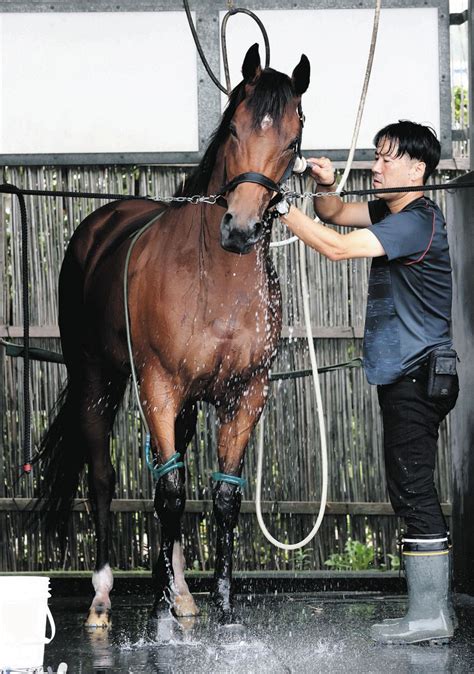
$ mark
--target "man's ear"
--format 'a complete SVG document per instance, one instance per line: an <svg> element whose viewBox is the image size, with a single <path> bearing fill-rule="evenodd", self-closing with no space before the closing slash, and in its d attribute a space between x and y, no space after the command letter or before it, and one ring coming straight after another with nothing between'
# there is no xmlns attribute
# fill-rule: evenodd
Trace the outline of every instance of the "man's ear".
<svg viewBox="0 0 474 674"><path fill-rule="evenodd" d="M419 180L423 180L424 175L426 170L426 163L422 161L417 161L413 166L411 171L412 177L415 181Z"/></svg>

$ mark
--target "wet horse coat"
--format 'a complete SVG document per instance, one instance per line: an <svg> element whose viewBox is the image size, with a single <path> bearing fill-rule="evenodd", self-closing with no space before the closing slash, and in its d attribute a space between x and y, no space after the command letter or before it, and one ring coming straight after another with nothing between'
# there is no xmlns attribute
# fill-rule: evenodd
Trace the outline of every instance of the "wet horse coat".
<svg viewBox="0 0 474 674"><path fill-rule="evenodd" d="M195 430L197 400L207 401L216 407L219 422L218 439L219 472L240 477L246 446L267 398L269 368L276 351L281 325L281 301L278 281L268 256L270 227L263 217L273 193L261 184L241 182L228 191L226 208L208 204L169 207L147 200L114 202L95 211L78 226L67 250L60 277L60 323L62 346L68 373L68 384L59 413L44 441L42 454L49 503L48 522L64 530L66 508L73 499L84 463L88 464L89 486L97 533L97 556L93 582L95 594L86 623L91 626L108 626L113 579L109 564L109 510L116 478L109 455L109 436L117 408L130 375L124 317L123 274L131 235L157 214L162 214L138 239L131 254L128 275L128 300L133 358L140 386L141 402L150 431L153 451L160 466L177 452L183 457ZM256 44L248 52L243 65L243 81L233 91L222 120L196 172L181 189L181 195L216 193L226 181L252 170L278 182L296 153L301 135L300 97L309 84L309 63L304 55L290 78L271 69L261 70ZM184 559L181 547L181 518L185 508L184 468L163 475L156 484L155 509L161 524L161 550L153 571L157 600L165 594L177 615L194 615L198 611L184 578ZM217 530L214 597L224 616L230 616L233 533L240 507L241 493L239 486L222 480L215 482L213 496Z"/></svg>

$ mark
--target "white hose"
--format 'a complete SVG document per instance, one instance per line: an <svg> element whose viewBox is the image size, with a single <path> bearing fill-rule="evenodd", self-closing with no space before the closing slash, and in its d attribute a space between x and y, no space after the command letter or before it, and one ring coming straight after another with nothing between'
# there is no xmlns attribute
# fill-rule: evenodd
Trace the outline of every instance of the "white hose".
<svg viewBox="0 0 474 674"><path fill-rule="evenodd" d="M260 422L259 430L257 474L256 483L256 512L259 525L266 538L278 548L286 550L296 550L308 544L316 534L320 527L324 515L327 498L328 474L328 465L326 432L319 378L313 339L308 339L308 343L317 405L321 443L322 480L321 501L319 512L315 525L307 537L298 543L288 544L281 543L270 534L263 520L261 509L261 490L263 455L264 430L263 417ZM305 244L300 240L299 255L302 290L305 321L307 333L311 336L308 281L307 277Z"/></svg>
<svg viewBox="0 0 474 674"><path fill-rule="evenodd" d="M377 38L381 6L381 0L376 0L376 4L372 32L371 42L362 91L357 114L352 140L350 150L347 161L346 167L341 180L336 188L336 192L340 193L344 187L350 172L360 129L372 68L374 57Z"/></svg>
<svg viewBox="0 0 474 674"><path fill-rule="evenodd" d="M327 440L319 378L310 318L309 295L306 262L305 244L300 239L299 250L301 285L305 323L312 370L319 424L319 429L321 440L321 459L322 475L321 498L320 506L316 522L310 533L300 543L286 544L279 541L272 536L264 523L261 508L261 491L264 437L264 425L263 414L260 421L257 448L257 463L256 496L255 500L257 519L261 530L267 540L277 547L289 551L299 549L308 544L318 532L324 516L327 499L328 471ZM345 170L335 192L340 193L344 187L350 172L361 124L375 51L381 7L381 0L376 0L376 4L369 55L349 154ZM295 236L283 241L270 243L271 247L279 247L294 242L299 238Z"/></svg>

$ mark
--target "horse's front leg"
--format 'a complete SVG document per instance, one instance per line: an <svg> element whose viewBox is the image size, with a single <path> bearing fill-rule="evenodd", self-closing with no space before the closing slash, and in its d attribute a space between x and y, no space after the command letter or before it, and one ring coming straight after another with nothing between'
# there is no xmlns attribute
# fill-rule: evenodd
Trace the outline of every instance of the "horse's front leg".
<svg viewBox="0 0 474 674"><path fill-rule="evenodd" d="M161 544L159 557L153 571L156 595L155 600L155 611L163 597L167 600L176 616L180 617L197 615L199 612L184 577L185 561L182 549L181 534L181 519L184 512L185 498L184 481L181 470L177 470L162 477L157 484L155 494L155 509L161 524Z"/></svg>
<svg viewBox="0 0 474 674"><path fill-rule="evenodd" d="M155 588L155 612L164 595L176 616L180 617L197 615L199 611L190 592L184 577L185 560L182 549L181 534L181 521L185 506L185 469L172 467L182 462L187 444L192 437L195 428L196 412L194 406L186 407L176 416L175 409L180 407L172 403L172 395L156 395L156 391L148 390L145 384L141 389L147 396L147 409L153 412L147 414L154 448L158 459L158 469L171 461L169 472L165 472L156 482L154 507L161 525L161 543L159 557L153 569L153 576ZM171 459L177 454L175 461Z"/></svg>
<svg viewBox="0 0 474 674"><path fill-rule="evenodd" d="M218 453L219 463L219 473L215 478L215 484L213 492L214 512L217 528L216 553L213 598L222 615L224 621L232 619L232 565L234 532L240 510L242 495L239 479L241 474L245 451L251 434L264 407L268 390L266 375L261 374L253 379L233 407L225 412L219 408L218 412L220 421Z"/></svg>

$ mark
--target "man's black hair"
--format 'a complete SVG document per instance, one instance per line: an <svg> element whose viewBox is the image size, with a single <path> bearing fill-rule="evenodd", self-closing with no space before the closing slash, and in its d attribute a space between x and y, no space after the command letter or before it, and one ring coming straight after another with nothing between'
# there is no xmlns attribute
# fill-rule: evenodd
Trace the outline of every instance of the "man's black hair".
<svg viewBox="0 0 474 674"><path fill-rule="evenodd" d="M422 182L425 183L438 164L440 157L441 147L434 130L430 127L406 120L399 120L398 123L389 124L380 130L374 138L373 143L376 148L384 140L389 141L389 154L396 149L396 157L400 157L407 153L410 158L425 162L426 167Z"/></svg>

